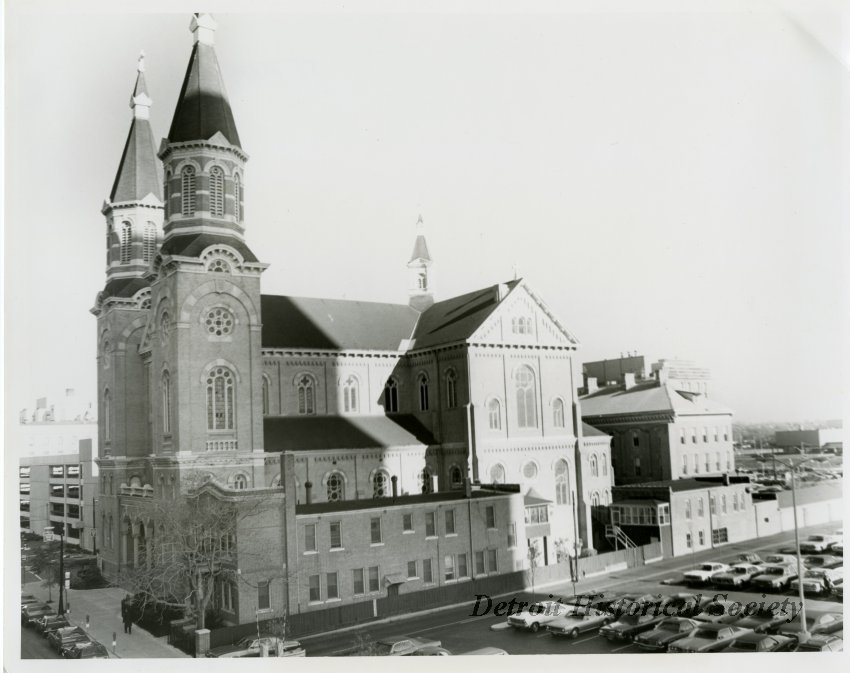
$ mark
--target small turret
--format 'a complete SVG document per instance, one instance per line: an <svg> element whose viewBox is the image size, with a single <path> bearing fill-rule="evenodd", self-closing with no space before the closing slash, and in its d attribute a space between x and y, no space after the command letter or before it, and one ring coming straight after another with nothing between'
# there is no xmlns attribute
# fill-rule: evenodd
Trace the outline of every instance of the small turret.
<svg viewBox="0 0 850 673"><path fill-rule="evenodd" d="M411 257L407 265L409 272L409 305L420 312L424 311L434 304L434 295L430 267L432 263L424 233L424 221L420 214L416 225L417 235Z"/></svg>

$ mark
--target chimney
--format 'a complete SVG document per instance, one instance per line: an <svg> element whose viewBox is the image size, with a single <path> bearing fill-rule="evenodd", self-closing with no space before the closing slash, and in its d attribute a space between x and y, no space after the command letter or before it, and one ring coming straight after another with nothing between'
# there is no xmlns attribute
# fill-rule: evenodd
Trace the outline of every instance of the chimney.
<svg viewBox="0 0 850 673"><path fill-rule="evenodd" d="M392 497L395 498L398 496L398 477L394 475L391 477L392 493Z"/></svg>
<svg viewBox="0 0 850 673"><path fill-rule="evenodd" d="M627 372L629 373L624 373L623 382L625 390L629 390L635 386L635 374L631 372Z"/></svg>
<svg viewBox="0 0 850 673"><path fill-rule="evenodd" d="M311 481L305 481L305 500L307 505L310 505L312 502L312 487L313 485Z"/></svg>
<svg viewBox="0 0 850 673"><path fill-rule="evenodd" d="M585 376L585 387L587 394L592 394L598 390L598 381L597 377L593 377Z"/></svg>

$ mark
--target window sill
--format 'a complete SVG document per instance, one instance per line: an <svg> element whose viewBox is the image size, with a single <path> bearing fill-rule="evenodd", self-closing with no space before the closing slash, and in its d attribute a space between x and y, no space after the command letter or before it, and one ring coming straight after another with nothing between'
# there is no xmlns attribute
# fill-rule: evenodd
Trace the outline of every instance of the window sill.
<svg viewBox="0 0 850 673"><path fill-rule="evenodd" d="M308 601L308 605L311 606L316 606L323 605L324 602L320 600L318 601Z"/></svg>
<svg viewBox="0 0 850 673"><path fill-rule="evenodd" d="M403 533L405 535L409 534L413 534L416 532L413 530L404 530Z"/></svg>
<svg viewBox="0 0 850 673"><path fill-rule="evenodd" d="M325 600L325 603L334 603L341 602L342 599L340 598L329 598Z"/></svg>
<svg viewBox="0 0 850 673"><path fill-rule="evenodd" d="M406 577L407 581L412 581L421 579L417 576L413 576L415 577Z"/></svg>
<svg viewBox="0 0 850 673"><path fill-rule="evenodd" d="M343 547L331 547L333 548L329 548L329 552L333 553L334 552L340 552L345 550L345 548Z"/></svg>
<svg viewBox="0 0 850 673"><path fill-rule="evenodd" d="M434 535L430 536L426 536L425 539L428 540L437 540L438 538L438 536Z"/></svg>
<svg viewBox="0 0 850 673"><path fill-rule="evenodd" d="M384 543L382 542L378 543L370 543L370 547L380 547L384 546Z"/></svg>
<svg viewBox="0 0 850 673"><path fill-rule="evenodd" d="M317 555L319 551L315 550L308 550L303 552L303 555Z"/></svg>
<svg viewBox="0 0 850 673"><path fill-rule="evenodd" d="M444 536L447 538L453 537L457 537L458 534L456 533L448 533Z"/></svg>

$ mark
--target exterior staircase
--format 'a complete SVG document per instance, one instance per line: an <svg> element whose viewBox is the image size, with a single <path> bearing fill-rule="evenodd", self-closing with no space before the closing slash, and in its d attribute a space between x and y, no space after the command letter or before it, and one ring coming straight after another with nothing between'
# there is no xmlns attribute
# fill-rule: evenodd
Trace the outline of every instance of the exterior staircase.
<svg viewBox="0 0 850 673"><path fill-rule="evenodd" d="M605 525L605 537L617 548L633 548L637 546L624 532L618 525L610 524Z"/></svg>

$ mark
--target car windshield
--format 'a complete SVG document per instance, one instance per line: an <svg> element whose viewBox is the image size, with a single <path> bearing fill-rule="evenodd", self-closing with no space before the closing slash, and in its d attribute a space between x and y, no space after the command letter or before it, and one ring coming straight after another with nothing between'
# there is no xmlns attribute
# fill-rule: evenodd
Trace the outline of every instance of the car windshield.
<svg viewBox="0 0 850 673"><path fill-rule="evenodd" d="M639 623L639 616L630 614L629 615L625 615L621 617L618 621L622 624L627 625L633 625Z"/></svg>
<svg viewBox="0 0 850 673"><path fill-rule="evenodd" d="M756 651L758 643L754 642L738 641L740 642L735 643L735 649L743 651Z"/></svg>
<svg viewBox="0 0 850 673"><path fill-rule="evenodd" d="M806 571L805 576L813 578L820 578L824 577L827 573L824 569L814 569Z"/></svg>
<svg viewBox="0 0 850 673"><path fill-rule="evenodd" d="M808 537L808 541L817 542L821 542L825 540L824 536L820 535L811 535Z"/></svg>
<svg viewBox="0 0 850 673"><path fill-rule="evenodd" d="M784 569L775 567L773 568L766 568L762 574L771 575L780 575L784 574Z"/></svg>
<svg viewBox="0 0 850 673"><path fill-rule="evenodd" d="M236 645L245 648L250 647L256 639L255 636L246 636L237 642Z"/></svg>
<svg viewBox="0 0 850 673"><path fill-rule="evenodd" d="M732 572L736 574L745 574L749 573L749 568L745 567L736 567L732 569Z"/></svg>
<svg viewBox="0 0 850 673"><path fill-rule="evenodd" d="M675 633L679 632L680 628L680 624L675 621L666 621L659 625L659 629L665 631Z"/></svg>
<svg viewBox="0 0 850 673"><path fill-rule="evenodd" d="M699 570L704 571L712 571L714 568L714 566L710 564L704 564L700 566Z"/></svg>

